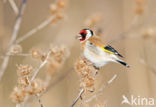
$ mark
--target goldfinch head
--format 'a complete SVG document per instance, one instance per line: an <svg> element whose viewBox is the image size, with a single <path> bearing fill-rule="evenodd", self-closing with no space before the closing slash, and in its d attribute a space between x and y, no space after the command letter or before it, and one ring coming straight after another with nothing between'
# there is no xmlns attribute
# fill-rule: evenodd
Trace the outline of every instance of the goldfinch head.
<svg viewBox="0 0 156 107"><path fill-rule="evenodd" d="M82 42L89 39L89 38L93 36L93 31L89 29L82 29L76 37L78 39Z"/></svg>

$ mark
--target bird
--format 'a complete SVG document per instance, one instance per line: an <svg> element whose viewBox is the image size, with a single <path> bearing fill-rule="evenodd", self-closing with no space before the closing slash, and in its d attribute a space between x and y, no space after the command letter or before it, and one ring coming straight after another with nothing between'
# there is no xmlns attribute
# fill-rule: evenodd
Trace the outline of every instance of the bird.
<svg viewBox="0 0 156 107"><path fill-rule="evenodd" d="M76 36L77 39L80 40L80 43L82 51L84 57L93 64L96 69L99 69L104 66L110 62L113 62L121 64L127 67L130 67L127 63L120 59L121 58L123 58L123 56L111 46L106 44L102 41L100 37L96 36L96 35L91 29L85 28L86 29L82 29Z"/></svg>

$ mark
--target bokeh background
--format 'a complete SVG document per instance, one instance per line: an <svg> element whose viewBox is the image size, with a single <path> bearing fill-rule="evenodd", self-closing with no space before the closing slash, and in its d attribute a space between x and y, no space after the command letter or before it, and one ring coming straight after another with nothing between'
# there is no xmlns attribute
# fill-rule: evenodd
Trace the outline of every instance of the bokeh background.
<svg viewBox="0 0 156 107"><path fill-rule="evenodd" d="M151 98L155 98L156 102L156 85L155 87L156 79L156 56L155 58L156 50L156 0L69 0L66 1L67 5L63 12L63 19L62 19L56 23L50 23L42 29L33 34L32 36L19 43L22 47L24 53L29 53L33 49L39 49L46 52L49 48L51 44L59 45L64 45L70 50L70 55L63 66L52 78L51 83L55 82L59 78L64 75L66 76L45 93L41 98L44 107L69 107L79 93L80 86L79 75L73 70L74 64L81 52L79 41L75 39L75 35L86 26L85 22L93 16L96 16L100 14L100 21L94 25L93 29L102 31L101 37L105 42L110 44L126 57L123 59L132 67L126 68L118 64L111 63L101 69L96 78L96 86L95 90L97 90L110 79L113 75L117 74L117 78L108 86L102 91L102 95L93 100L86 105L81 105L81 99L76 105L77 107L81 106L98 107L97 104L103 104L107 107L136 107L125 104L121 104L122 100L122 95L126 95L129 99L131 95ZM0 107L14 107L16 104L12 102L9 96L17 83L16 64L30 64L35 68L41 63L30 56L22 57L24 56L11 56L6 70L0 82ZM27 4L23 16L17 39L21 37L44 21L49 17L53 15L50 10L49 6L57 1L51 0L27 0ZM17 15L13 10L10 4L9 0L0 0L0 55L4 56L8 48L11 36ZM28 107L38 107L40 106L37 100L29 100ZM22 0L14 0L18 8L20 7ZM44 78L44 68L39 73L38 77ZM151 107L146 105L140 107ZM1 57L0 62L1 64L3 60ZM89 96L93 94L92 92Z"/></svg>

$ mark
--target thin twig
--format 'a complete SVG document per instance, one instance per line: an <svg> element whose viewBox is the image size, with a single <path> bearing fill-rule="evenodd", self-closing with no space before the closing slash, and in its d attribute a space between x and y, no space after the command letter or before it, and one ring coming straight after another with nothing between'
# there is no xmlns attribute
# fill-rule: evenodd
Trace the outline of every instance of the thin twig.
<svg viewBox="0 0 156 107"><path fill-rule="evenodd" d="M4 56L0 56L0 59L4 59L5 56L11 56L9 57L14 56L23 56L24 57L32 55L30 54L25 53L21 53L19 54L9 54Z"/></svg>
<svg viewBox="0 0 156 107"><path fill-rule="evenodd" d="M50 16L50 17L46 19L46 20L41 23L36 27L31 30L18 39L16 40L16 44L18 44L30 37L37 32L45 27L51 23L53 19L55 19L56 16Z"/></svg>
<svg viewBox="0 0 156 107"><path fill-rule="evenodd" d="M47 55L45 60L41 63L39 67L35 70L33 75L31 81L33 81L38 73L43 66L44 68L44 66L48 61L51 51L49 51Z"/></svg>
<svg viewBox="0 0 156 107"><path fill-rule="evenodd" d="M39 95L36 95L37 98L40 105L40 107L44 107Z"/></svg>
<svg viewBox="0 0 156 107"><path fill-rule="evenodd" d="M88 98L90 99L85 100L84 103L88 103L88 102L92 101L92 100L97 98L97 96L99 96L104 89L108 86L117 78L117 74L115 74L106 84L101 86L101 88L92 96Z"/></svg>
<svg viewBox="0 0 156 107"><path fill-rule="evenodd" d="M135 22L138 20L138 16L135 16L131 24L130 28L126 31L122 33L108 42L108 44L111 44L117 42L122 39L127 38L125 37L129 37L129 33L130 33L135 30L136 30L141 27L145 25L154 21L155 21L155 16L151 18L153 19L146 21L142 22L144 23L138 24L136 26ZM152 16L148 17L147 19L151 17Z"/></svg>
<svg viewBox="0 0 156 107"><path fill-rule="evenodd" d="M41 98L44 94L45 96L45 92L46 93L53 88L59 83L65 79L67 76L68 78L68 76L73 70L73 68L71 69L67 72L61 76L55 81L53 82L49 85L48 86L44 92L40 94L40 96ZM33 99L34 102L36 99ZM28 104L28 103L27 102L27 104Z"/></svg>
<svg viewBox="0 0 156 107"><path fill-rule="evenodd" d="M16 107L20 107L20 104L16 104Z"/></svg>
<svg viewBox="0 0 156 107"><path fill-rule="evenodd" d="M18 15L19 11L17 6L14 0L8 0L12 8L16 15Z"/></svg>
<svg viewBox="0 0 156 107"><path fill-rule="evenodd" d="M46 58L40 65L34 72L34 73L29 83L29 87L30 86L32 82L35 78L41 69L41 68L45 67L44 66L48 61L51 51L50 49L46 57ZM40 99L38 95L36 97L38 100L41 106L42 107L43 107L43 104L42 104ZM28 96L27 95L27 97L28 97Z"/></svg>
<svg viewBox="0 0 156 107"><path fill-rule="evenodd" d="M5 56L0 69L0 82L1 80L3 75L7 67L9 60L9 56L7 56L7 54L10 54L13 44L14 44L18 34L20 27L22 19L22 18L26 4L26 1L28 0L23 0L21 6L19 14L17 18L14 26L13 31L11 38L11 40L9 46L7 53L6 51L6 56Z"/></svg>
<svg viewBox="0 0 156 107"><path fill-rule="evenodd" d="M60 82L64 80L73 70L73 68L66 73L60 77L55 81L48 86L45 92L43 92L41 96L46 93Z"/></svg>
<svg viewBox="0 0 156 107"><path fill-rule="evenodd" d="M128 33L132 31L138 27L136 24L136 22L138 19L138 15L136 15L132 21L131 25L130 26L129 30L126 31L121 34L115 38L108 42L108 44L114 43L122 39L123 39L128 36Z"/></svg>
<svg viewBox="0 0 156 107"><path fill-rule="evenodd" d="M81 97L85 90L83 89L85 88L82 88L79 93L78 95L70 107L74 107L74 106L78 101Z"/></svg>

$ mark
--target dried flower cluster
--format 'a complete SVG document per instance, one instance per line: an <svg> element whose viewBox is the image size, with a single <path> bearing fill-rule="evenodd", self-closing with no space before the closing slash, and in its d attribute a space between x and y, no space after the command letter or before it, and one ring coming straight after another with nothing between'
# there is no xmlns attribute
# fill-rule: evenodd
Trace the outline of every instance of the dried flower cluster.
<svg viewBox="0 0 156 107"><path fill-rule="evenodd" d="M14 90L11 95L11 97L12 101L16 103L20 103L24 102L27 98L28 97L32 95L36 95L42 93L46 88L46 84L42 81L39 79L34 79L33 81L29 81L31 80L31 74L33 71L33 70L32 66L28 65L17 65L17 70L18 80L18 84L14 89Z"/></svg>
<svg viewBox="0 0 156 107"><path fill-rule="evenodd" d="M104 103L99 103L94 106L96 107L106 107L108 106Z"/></svg>
<svg viewBox="0 0 156 107"><path fill-rule="evenodd" d="M33 52L31 53L33 58L37 59L41 59L41 55L42 57L40 50L35 49L31 51Z"/></svg>
<svg viewBox="0 0 156 107"><path fill-rule="evenodd" d="M135 13L139 15L143 14L144 13L144 9L145 1L147 0L136 0L136 4L137 8L135 9Z"/></svg>
<svg viewBox="0 0 156 107"><path fill-rule="evenodd" d="M52 23L56 24L54 23L56 23L64 17L64 14L63 16L62 12L66 6L67 5L67 1L65 0L60 0L55 3L50 5L50 8L52 15L55 15L55 17L52 21Z"/></svg>
<svg viewBox="0 0 156 107"><path fill-rule="evenodd" d="M87 18L87 20L85 22L85 26L89 28L92 28L96 26L96 24L97 24L102 21L102 14L95 14Z"/></svg>
<svg viewBox="0 0 156 107"><path fill-rule="evenodd" d="M149 28L145 28L141 29L141 32L140 33L144 39L150 39L154 41L155 44L156 42L156 35L155 37L156 33L156 28L155 27L151 27Z"/></svg>
<svg viewBox="0 0 156 107"><path fill-rule="evenodd" d="M27 100L28 97L39 95L46 90L47 86L48 86L48 82L47 81L43 81L40 79L34 78L33 80L32 78L35 72L34 71L32 66L28 65L24 65L20 64L21 65L17 65L18 84L14 89L14 90L11 95L11 97L12 101L18 104L23 102ZM54 73L55 71L59 70L62 66L62 65L69 54L69 52L66 47L63 46L59 47L53 46L49 52L49 54L44 54L39 50L36 49L32 50L32 57L36 59L38 59L42 61L41 65L46 61L48 62L44 63L47 65L47 74L50 75Z"/></svg>
<svg viewBox="0 0 156 107"><path fill-rule="evenodd" d="M51 52L48 65L47 64L48 68L47 66L48 70L47 69L48 74L52 75L53 74L61 68L65 60L69 55L69 51L66 47L62 46L59 47L53 46L52 45Z"/></svg>
<svg viewBox="0 0 156 107"><path fill-rule="evenodd" d="M83 57L80 57L77 61L75 65L75 69L78 73L79 74L81 83L80 82L80 87L85 89L87 91L94 91L94 87L95 77L98 71L98 70L94 68L93 64Z"/></svg>
<svg viewBox="0 0 156 107"><path fill-rule="evenodd" d="M21 45L16 44L12 46L10 54L12 55L16 55L22 53L22 49Z"/></svg>

